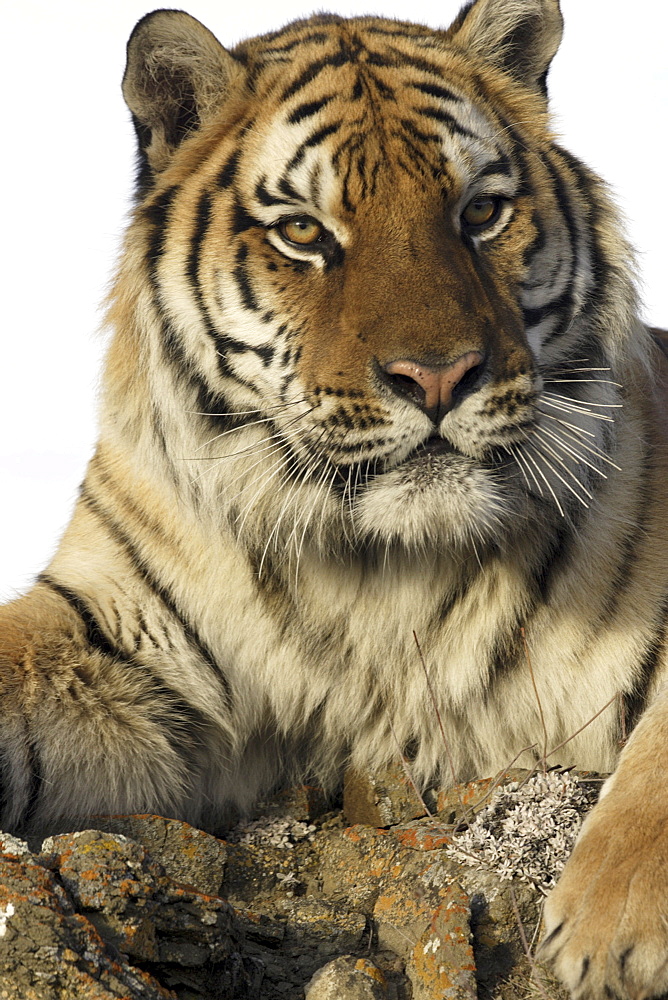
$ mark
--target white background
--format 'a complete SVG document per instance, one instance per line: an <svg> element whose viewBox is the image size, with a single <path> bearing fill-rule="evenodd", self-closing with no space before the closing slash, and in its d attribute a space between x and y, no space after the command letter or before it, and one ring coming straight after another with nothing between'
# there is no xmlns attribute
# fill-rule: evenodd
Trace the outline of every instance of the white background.
<svg viewBox="0 0 668 1000"><path fill-rule="evenodd" d="M130 198L134 166L134 136L120 92L126 40L136 20L153 7L150 0L79 0L70 4L39 0L23 0L5 6L0 74L3 125L2 192L0 380L0 599L16 595L47 562L67 521L95 439L95 394L105 341L100 306L107 289ZM639 250L647 318L656 325L668 325L666 138L668 131L667 5L651 0L562 0L567 32L549 79L555 123L565 145L609 179L629 221L630 236ZM229 47L243 37L274 29L313 10L310 0L274 0L270 7L256 0L235 4L198 0L181 1ZM458 0L366 0L334 1L326 9L346 14L377 13L446 27L459 8Z"/></svg>

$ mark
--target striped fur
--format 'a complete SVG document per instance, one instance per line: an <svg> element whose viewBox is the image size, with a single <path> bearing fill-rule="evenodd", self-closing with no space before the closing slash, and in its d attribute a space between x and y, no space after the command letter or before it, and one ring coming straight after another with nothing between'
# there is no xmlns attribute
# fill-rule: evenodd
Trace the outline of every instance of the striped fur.
<svg viewBox="0 0 668 1000"><path fill-rule="evenodd" d="M660 396L662 356L637 317L632 258L603 182L554 141L547 115L545 79L562 31L557 0L476 0L445 33L402 22L320 15L225 51L207 30L183 12L158 12L141 20L130 40L124 92L139 134L139 192L109 310L115 334L107 359L99 445L59 551L29 594L1 610L3 828L27 830L75 813L155 811L215 828L273 784L298 774L334 784L345 763L376 768L410 746L415 773L422 781L451 780L420 655L430 674L458 778L490 773L516 759L524 765L570 738L553 760L606 771L614 768L623 727L634 723L665 677L668 600L665 479L668 453ZM396 371L450 372L466 359L447 406L429 410L417 380ZM291 240L295 221L317 234L311 242Z"/></svg>

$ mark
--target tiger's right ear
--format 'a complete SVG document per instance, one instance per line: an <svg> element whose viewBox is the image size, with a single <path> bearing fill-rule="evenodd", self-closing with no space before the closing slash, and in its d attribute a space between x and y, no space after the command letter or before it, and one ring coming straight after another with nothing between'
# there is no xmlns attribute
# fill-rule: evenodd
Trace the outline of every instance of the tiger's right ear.
<svg viewBox="0 0 668 1000"><path fill-rule="evenodd" d="M245 75L241 65L199 21L182 11L158 10L143 17L134 28L127 45L127 63L122 85L123 95L133 116L142 162L139 181L140 187L146 187L153 173L158 173L167 166L176 147L219 107L235 81Z"/></svg>

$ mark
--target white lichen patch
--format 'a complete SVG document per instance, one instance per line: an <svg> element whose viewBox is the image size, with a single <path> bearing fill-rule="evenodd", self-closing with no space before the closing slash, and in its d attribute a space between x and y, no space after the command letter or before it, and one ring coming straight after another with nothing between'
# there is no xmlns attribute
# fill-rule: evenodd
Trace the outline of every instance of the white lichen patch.
<svg viewBox="0 0 668 1000"><path fill-rule="evenodd" d="M4 906L0 906L0 937L4 937L7 929L7 921L15 912L15 908L11 902L9 902Z"/></svg>
<svg viewBox="0 0 668 1000"><path fill-rule="evenodd" d="M225 839L231 842L249 845L259 845L290 849L294 847L297 842L305 839L312 841L316 829L314 825L288 818L279 818L261 817L256 820L239 824L228 832Z"/></svg>
<svg viewBox="0 0 668 1000"><path fill-rule="evenodd" d="M0 832L0 853L19 856L30 853L26 842L4 832Z"/></svg>
<svg viewBox="0 0 668 1000"><path fill-rule="evenodd" d="M437 937L433 937L424 945L423 949L423 953L426 955L431 952L435 953L439 949L441 945L441 940Z"/></svg>
<svg viewBox="0 0 668 1000"><path fill-rule="evenodd" d="M583 785L569 773L554 772L538 773L523 783L513 782L499 789L465 832L455 835L453 844L446 848L447 855L460 862L474 867L493 871L503 879L519 878L534 885L545 892L553 887L569 856L580 828L583 815L596 801L596 791Z"/></svg>

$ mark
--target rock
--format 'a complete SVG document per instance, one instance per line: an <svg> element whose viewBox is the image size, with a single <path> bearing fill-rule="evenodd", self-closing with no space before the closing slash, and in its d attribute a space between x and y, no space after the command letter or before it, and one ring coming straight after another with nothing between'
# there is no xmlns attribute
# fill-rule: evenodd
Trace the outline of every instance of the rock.
<svg viewBox="0 0 668 1000"><path fill-rule="evenodd" d="M310 822L323 816L331 806L328 799L321 787L309 785L297 785L280 791L269 800L260 802L254 811L254 815L264 815L272 817L289 817L294 820Z"/></svg>
<svg viewBox="0 0 668 1000"><path fill-rule="evenodd" d="M77 825L70 825L69 833L85 829L93 829L113 834L120 834L142 845L149 854L163 866L167 875L176 881L190 885L200 892L212 895L218 894L224 877L227 854L227 845L224 841L180 821L148 814L128 816L93 816Z"/></svg>
<svg viewBox="0 0 668 1000"><path fill-rule="evenodd" d="M100 827L24 842L0 833L0 1000L265 1000L309 1000L382 998L386 1000L472 1000L477 997L511 1000L534 994L521 942L520 923L529 941L535 940L542 896L533 885L484 868L478 855L472 868L449 851L454 832L447 819L461 820L462 805L469 821L497 779L482 779L440 796L441 814L401 820L388 828L357 824L344 830L340 811L314 817L317 797L307 790L294 792L299 819L275 812L266 820L237 825L226 842L180 822L155 816L101 817L94 822ZM562 991L546 977L548 996L567 1000ZM519 777L513 771L500 781Z"/></svg>
<svg viewBox="0 0 668 1000"><path fill-rule="evenodd" d="M477 1000L476 966L471 941L469 901L465 893L457 886L448 888L445 900L434 912L428 927L423 932L406 963L406 972L413 986L413 1000Z"/></svg>
<svg viewBox="0 0 668 1000"><path fill-rule="evenodd" d="M386 874L381 883L381 891L374 906L373 913L379 946L390 949L407 961L434 919L438 910L450 901L451 895L450 883L432 878L433 864L420 853L406 850L396 857L391 869Z"/></svg>
<svg viewBox="0 0 668 1000"><path fill-rule="evenodd" d="M93 923L75 911L72 901L59 883L56 875L35 861L3 856L0 860L0 996L3 1000L60 1000L64 997L91 1000L175 1000L175 995L147 973L131 966L127 960L99 934Z"/></svg>
<svg viewBox="0 0 668 1000"><path fill-rule="evenodd" d="M306 988L306 1000L387 1000L388 996L386 979L380 969L368 959L345 955L329 963L317 971Z"/></svg>
<svg viewBox="0 0 668 1000"><path fill-rule="evenodd" d="M396 764L374 773L348 769L344 777L343 812L347 822L351 825L365 824L374 827L389 827L407 820L426 815L425 804L412 786L401 764Z"/></svg>
<svg viewBox="0 0 668 1000"><path fill-rule="evenodd" d="M522 781L531 773L526 769L511 768L495 776L472 781L439 791L437 795L436 810L441 821L447 824L453 824L460 821L464 815L469 822L482 807L486 805L495 789L514 781Z"/></svg>
<svg viewBox="0 0 668 1000"><path fill-rule="evenodd" d="M287 900L283 903L282 908L287 924L286 936L300 940L311 940L319 955L330 955L350 951L359 945L367 925L367 919L363 914L343 909L329 902L311 897L301 899Z"/></svg>
<svg viewBox="0 0 668 1000"><path fill-rule="evenodd" d="M169 879L161 866L150 857L141 845L120 835L91 830L49 838L42 846L49 867L58 870L62 883L77 909L83 910L105 940L113 945L122 953L144 962L174 962L184 966L196 966L224 961L235 948L232 908L223 899L198 893Z"/></svg>

